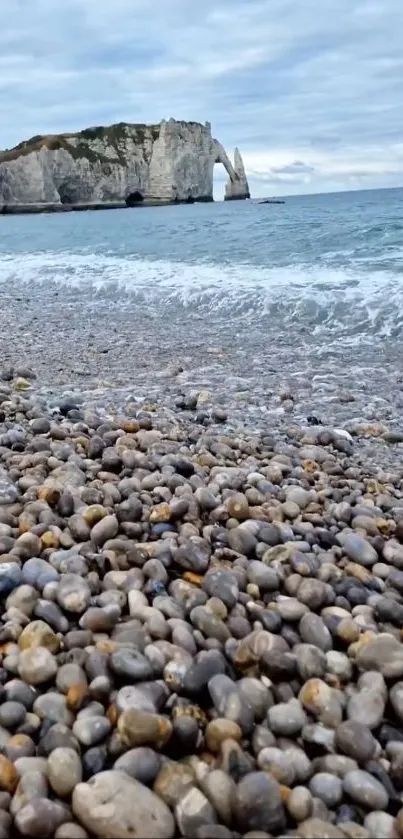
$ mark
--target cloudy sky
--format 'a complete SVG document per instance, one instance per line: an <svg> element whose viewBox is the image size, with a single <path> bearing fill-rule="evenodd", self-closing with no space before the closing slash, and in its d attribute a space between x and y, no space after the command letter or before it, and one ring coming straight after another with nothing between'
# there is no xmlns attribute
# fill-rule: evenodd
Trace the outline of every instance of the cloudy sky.
<svg viewBox="0 0 403 839"><path fill-rule="evenodd" d="M214 134L231 152L235 144L240 146L254 196L403 185L403 0L281 0L1 0L0 101L0 148L10 147L35 134L70 130L117 121L151 122L170 117L211 122ZM224 173L217 173L217 181L224 181Z"/></svg>

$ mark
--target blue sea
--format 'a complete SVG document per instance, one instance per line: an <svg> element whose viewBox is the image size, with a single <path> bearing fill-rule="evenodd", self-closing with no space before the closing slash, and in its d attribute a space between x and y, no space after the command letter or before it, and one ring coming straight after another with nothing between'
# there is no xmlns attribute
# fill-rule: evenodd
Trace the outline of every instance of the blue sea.
<svg viewBox="0 0 403 839"><path fill-rule="evenodd" d="M285 204L235 202L51 215L0 217L0 292L5 320L15 294L36 310L35 322L51 324L56 309L61 339L77 328L76 305L93 331L115 324L116 345L138 349L148 342L148 381L176 358L182 361L190 383L225 388L230 395L249 388L261 411L282 379L293 384L302 395L301 410L322 406L327 392L327 414L340 388L356 390L354 407L341 409L350 416L355 409L362 414L369 400L383 400L397 422L400 414L403 332L403 188L285 198ZM33 339L28 348L22 343L26 359L37 347ZM65 381L73 383L74 363Z"/></svg>

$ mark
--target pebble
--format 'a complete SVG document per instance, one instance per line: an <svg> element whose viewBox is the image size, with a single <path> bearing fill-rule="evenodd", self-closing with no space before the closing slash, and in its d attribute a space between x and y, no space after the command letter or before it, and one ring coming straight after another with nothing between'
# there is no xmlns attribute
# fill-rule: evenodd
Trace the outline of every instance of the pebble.
<svg viewBox="0 0 403 839"><path fill-rule="evenodd" d="M17 768L14 763L4 756L0 754L0 790L12 793L15 791L19 780L19 774Z"/></svg>
<svg viewBox="0 0 403 839"><path fill-rule="evenodd" d="M125 837L125 839L136 839L140 836L145 839L171 839L175 832L174 818L168 807L161 799L145 786L123 772L115 770L101 772L86 783L80 783L75 787L72 797L72 809L74 814L88 831L100 839L110 839L110 837Z"/></svg>
<svg viewBox="0 0 403 839"><path fill-rule="evenodd" d="M360 770L353 770L345 775L343 782L344 791L349 795L354 802L370 810L386 810L388 803L388 795L384 787L379 781L366 771Z"/></svg>
<svg viewBox="0 0 403 839"><path fill-rule="evenodd" d="M49 650L41 646L29 648L22 651L19 656L18 665L18 672L20 676L24 681L33 686L40 685L53 679L57 672L57 661Z"/></svg>
<svg viewBox="0 0 403 839"><path fill-rule="evenodd" d="M234 809L237 823L243 833L252 830L266 830L270 832L282 830L285 826L285 813L279 786L276 781L264 772L250 772L238 783L235 795Z"/></svg>
<svg viewBox="0 0 403 839"><path fill-rule="evenodd" d="M348 720L340 724L336 731L336 746L342 753L356 760L360 763L364 763L372 758L376 750L376 742L369 727L354 720Z"/></svg>
<svg viewBox="0 0 403 839"><path fill-rule="evenodd" d="M115 418L85 406L83 399L67 393L59 399L62 410L51 415L33 384L28 393L0 389L1 436L0 579L3 607L0 634L0 835L76 839L95 837L183 836L258 839L283 836L352 837L403 837L403 817L398 815L403 787L403 509L400 471L362 465L366 452L346 432L308 423L307 429L253 435L245 430L233 431L225 410L214 406L215 393L198 409L198 390L191 398L193 418L130 406ZM280 405L297 412L297 389L292 387Z"/></svg>
<svg viewBox="0 0 403 839"><path fill-rule="evenodd" d="M161 767L161 756L150 747L137 747L126 752L117 759L114 765L114 769L125 772L131 777L148 786L153 783Z"/></svg>
<svg viewBox="0 0 403 839"><path fill-rule="evenodd" d="M72 749L60 747L53 750L48 757L47 772L47 776L51 787L56 794L62 798L68 797L74 789L82 781L82 766L77 752Z"/></svg>

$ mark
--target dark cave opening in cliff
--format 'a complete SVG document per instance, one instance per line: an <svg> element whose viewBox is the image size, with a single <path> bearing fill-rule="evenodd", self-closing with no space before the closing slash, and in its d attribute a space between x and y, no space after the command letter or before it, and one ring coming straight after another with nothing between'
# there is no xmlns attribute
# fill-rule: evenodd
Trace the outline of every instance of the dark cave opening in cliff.
<svg viewBox="0 0 403 839"><path fill-rule="evenodd" d="M135 191L128 194L125 200L126 202L126 206L129 207L134 207L140 204L144 201L144 197L140 191L136 190Z"/></svg>

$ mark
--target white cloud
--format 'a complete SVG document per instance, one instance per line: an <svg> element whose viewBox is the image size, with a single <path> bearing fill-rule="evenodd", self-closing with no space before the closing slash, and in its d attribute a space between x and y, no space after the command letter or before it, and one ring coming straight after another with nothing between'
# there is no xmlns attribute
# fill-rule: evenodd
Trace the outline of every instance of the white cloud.
<svg viewBox="0 0 403 839"><path fill-rule="evenodd" d="M34 134L67 130L121 120L153 122L169 116L212 122L214 133L230 151L237 144L241 147L254 194L262 195L272 188L277 193L403 184L401 129L403 4L398 0L305 0L202 0L165 0L156 7L147 0L23 0L1 0L2 46L0 61L0 146L8 147Z"/></svg>

